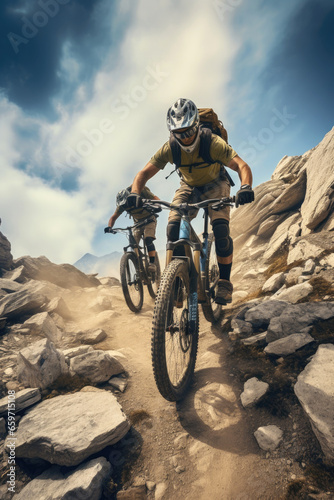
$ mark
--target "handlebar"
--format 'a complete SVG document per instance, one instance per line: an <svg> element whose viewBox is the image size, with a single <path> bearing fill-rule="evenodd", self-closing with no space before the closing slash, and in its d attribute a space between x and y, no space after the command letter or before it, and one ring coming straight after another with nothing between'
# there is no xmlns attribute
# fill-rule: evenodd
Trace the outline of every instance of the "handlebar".
<svg viewBox="0 0 334 500"><path fill-rule="evenodd" d="M181 213L186 213L192 209L196 209L205 208L209 206L214 210L218 210L225 206L232 206L235 202L235 196L231 197L227 197L215 199L209 199L201 201L197 203L190 204L186 203L182 203L178 205L161 200L157 200L143 199L143 206L147 209L151 208L153 213L160 206L171 210L175 210Z"/></svg>
<svg viewBox="0 0 334 500"><path fill-rule="evenodd" d="M104 233L108 233L115 234L118 232L127 232L133 229L135 229L143 226L149 223L149 222L153 222L154 218L153 220L152 216L150 216L142 220L131 226L129 226L125 228L113 228L109 227L109 226L104 228Z"/></svg>

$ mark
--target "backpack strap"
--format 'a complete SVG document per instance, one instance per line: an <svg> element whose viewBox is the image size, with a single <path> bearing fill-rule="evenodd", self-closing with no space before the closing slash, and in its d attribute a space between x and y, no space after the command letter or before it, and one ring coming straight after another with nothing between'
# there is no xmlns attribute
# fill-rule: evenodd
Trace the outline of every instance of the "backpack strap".
<svg viewBox="0 0 334 500"><path fill-rule="evenodd" d="M210 128L200 126L200 140L199 155L207 164L220 163L221 165L221 171L220 175L225 176L232 187L235 185L231 177L221 162L213 160L210 153L210 149L212 138L212 132ZM175 166L175 170L181 178L183 178L179 170L181 166L181 147L172 133L169 140L173 158L173 162Z"/></svg>

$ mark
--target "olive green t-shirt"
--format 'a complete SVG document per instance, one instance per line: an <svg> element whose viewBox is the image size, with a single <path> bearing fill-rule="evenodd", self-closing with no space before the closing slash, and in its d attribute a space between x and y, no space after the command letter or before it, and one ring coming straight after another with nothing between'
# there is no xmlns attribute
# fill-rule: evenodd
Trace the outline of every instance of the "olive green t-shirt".
<svg viewBox="0 0 334 500"><path fill-rule="evenodd" d="M129 215L133 217L134 221L137 221L146 218L152 214L143 208L133 209L128 210L122 207L117 207L115 212L117 216L121 215L125 210ZM154 199L155 195L151 192L149 188L145 186L141 193L141 197L147 199Z"/></svg>
<svg viewBox="0 0 334 500"><path fill-rule="evenodd" d="M181 147L181 165L179 169L185 182L191 186L202 186L215 180L220 175L221 164L226 165L238 154L222 138L212 133L212 139L210 147L211 159L218 162L211 164L206 163L203 158L199 156L199 144L192 153L186 153ZM164 168L168 162L173 164L173 157L169 141L167 141L150 160L153 165L160 169Z"/></svg>

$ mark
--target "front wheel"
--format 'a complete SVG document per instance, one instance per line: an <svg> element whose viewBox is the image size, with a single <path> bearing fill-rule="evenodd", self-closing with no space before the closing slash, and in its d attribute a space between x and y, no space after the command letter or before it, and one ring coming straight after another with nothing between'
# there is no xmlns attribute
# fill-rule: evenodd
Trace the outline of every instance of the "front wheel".
<svg viewBox="0 0 334 500"><path fill-rule="evenodd" d="M153 276L149 276L149 280L147 285L150 296L154 299L155 299L157 294L160 283L161 277L161 271L158 253L156 251L155 259L156 271Z"/></svg>
<svg viewBox="0 0 334 500"><path fill-rule="evenodd" d="M144 295L142 282L140 278L137 256L131 252L123 253L120 263L120 271L121 283L124 296L127 304L130 310L136 313L140 312L143 304L143 295Z"/></svg>
<svg viewBox="0 0 334 500"><path fill-rule="evenodd" d="M215 247L215 242L213 233L210 233L208 240L208 246L207 257L205 267L205 273L204 282L206 293L206 303L202 304L202 310L206 320L214 324L220 322L224 314L224 312L221 305L214 302L216 292L218 287L219 269Z"/></svg>
<svg viewBox="0 0 334 500"><path fill-rule="evenodd" d="M165 269L162 276L155 304L153 320L151 347L153 370L156 383L159 391L163 397L169 401L177 401L183 398L188 388L192 378L195 366L197 352L199 323L198 318L198 307L195 324L191 324L189 311L190 307L190 293L188 269L186 261L179 259L174 259Z"/></svg>

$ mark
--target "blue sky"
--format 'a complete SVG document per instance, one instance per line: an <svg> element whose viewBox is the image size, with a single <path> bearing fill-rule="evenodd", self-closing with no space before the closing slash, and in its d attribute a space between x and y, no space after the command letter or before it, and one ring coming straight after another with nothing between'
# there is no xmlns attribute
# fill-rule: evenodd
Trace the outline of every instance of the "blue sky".
<svg viewBox="0 0 334 500"><path fill-rule="evenodd" d="M165 118L168 107L179 97L190 97L201 107L213 107L228 129L230 143L252 168L255 186L269 179L279 161L285 155L299 155L316 145L333 126L334 48L334 6L332 0L282 0L275 2L260 0L193 0L139 0L135 3L128 0L4 0L0 7L1 40L0 85L1 174L0 203L1 231L11 240L13 257L45 255L55 262L74 262L87 252L99 255L122 249L125 239L103 234L103 229L114 210L116 192L132 182L135 175L168 138ZM161 198L170 200L178 184L178 176L164 180L173 167L168 166L149 182L149 187ZM166 212L159 218L158 249L165 246ZM129 220L123 216L118 225L128 224Z"/></svg>

